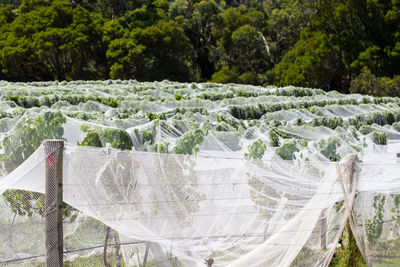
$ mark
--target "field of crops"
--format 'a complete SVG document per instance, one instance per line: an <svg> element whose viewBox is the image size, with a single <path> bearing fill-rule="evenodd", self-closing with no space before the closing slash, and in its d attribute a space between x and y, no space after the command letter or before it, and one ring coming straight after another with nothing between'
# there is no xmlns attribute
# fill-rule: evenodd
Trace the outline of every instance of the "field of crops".
<svg viewBox="0 0 400 267"><path fill-rule="evenodd" d="M400 108L397 98L379 98L357 95L345 95L334 92L327 93L322 90L290 87L282 88L265 88L230 84L226 85L212 84L182 84L170 82L140 83L133 81L104 81L106 82L34 83L33 84L0 82L1 112L0 128L3 141L3 148L9 156L16 146L30 144L32 152L45 138L64 138L70 143L87 145L91 142L104 146L108 143L112 147L127 149L187 154L199 152L230 151L250 156L248 149L256 146L261 148L256 156L267 158L278 156L285 160L315 158L336 161L348 153L361 151L372 144L385 145L388 139L396 139L400 130ZM27 150L21 159L19 163L30 154ZM42 131L46 125L46 132Z"/></svg>
<svg viewBox="0 0 400 267"><path fill-rule="evenodd" d="M247 85L202 83L176 83L167 81L147 83L114 80L110 81L89 81L21 83L0 82L0 173L4 178L30 157L46 139L62 139L72 146L85 146L159 153L193 155L204 158L219 157L229 165L227 159L269 162L274 162L281 170L264 165L260 168L271 169L285 177L283 164L304 170L295 164L311 163L316 177L331 163L345 160L347 154L355 153L364 164L396 164L396 154L400 137L400 99L396 98L341 94L317 89L290 87L281 88L271 87L265 88ZM400 197L392 192L359 196L357 200L370 205L368 216L361 216L363 236L370 259L374 259L374 264L396 262L399 248L393 245L399 241ZM15 245L6 244L11 235L6 225L14 222L13 214L40 222L43 209L41 194L10 190L3 193L4 200L0 206L9 207L12 211L1 210L0 229L0 261L32 254L32 246L15 256ZM310 198L295 196L289 197L287 193L272 193L252 180L257 175L255 170L248 184L252 184L251 200L259 206L278 208L283 198L303 207ZM89 217L76 226L70 226L74 235L68 237L76 243L96 246L103 243L103 223L93 224ZM344 216L345 210L341 201L328 219L328 232L337 233L339 228L337 221ZM206 197L183 182L184 186L179 192L174 191L173 195L193 195L202 202ZM216 252L212 252L215 257L228 262L242 252L227 256L221 244ZM297 257L294 263L303 264L313 247L311 243ZM174 175L196 171L190 164L179 168L175 163ZM64 215L72 222L84 216L70 209ZM184 212L195 214L202 208L184 205ZM91 240L79 240L79 231L90 232ZM218 176L225 171L208 165L215 170L206 174ZM329 257L329 253L318 252L321 263ZM264 219L277 217L263 210ZM274 200L253 200L268 195ZM186 219L180 226L195 224L190 220ZM334 243L336 237L332 234L327 243ZM165 257L172 262L175 257L167 253ZM182 217L182 210L174 207L174 211ZM386 258L380 259L381 251L386 251ZM168 171L166 166L172 166L171 161L162 166ZM295 186L286 184L285 191ZM358 210L353 216L358 217L362 211ZM113 242L120 242L114 233ZM392 178L396 181L395 172L391 172ZM137 255L144 253L141 247ZM123 257L127 263L127 251ZM28 199L29 205L22 201Z"/></svg>

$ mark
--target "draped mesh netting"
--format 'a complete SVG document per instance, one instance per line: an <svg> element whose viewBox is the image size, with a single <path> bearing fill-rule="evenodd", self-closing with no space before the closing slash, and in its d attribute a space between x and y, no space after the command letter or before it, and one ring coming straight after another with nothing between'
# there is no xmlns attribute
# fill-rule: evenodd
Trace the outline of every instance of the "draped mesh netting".
<svg viewBox="0 0 400 267"><path fill-rule="evenodd" d="M93 81L26 83L0 83L0 266L45 266L45 250L55 250L54 237L63 239L63 262L65 266L208 266L328 266L338 255L351 230L365 262L370 266L398 266L400 262L400 165L396 156L400 151L400 108L398 98L378 98L353 94L347 95L315 89L291 87L280 88L208 83L188 84L169 82L140 83L132 81ZM62 222L62 227L46 228L45 217ZM46 177L52 177L58 192L51 189L46 196ZM49 146L42 141L55 139L62 141L59 145ZM62 191L63 204L61 208L54 203ZM61 176L64 182L57 183Z"/></svg>
<svg viewBox="0 0 400 267"><path fill-rule="evenodd" d="M328 264L343 229L346 217L346 209L337 205L343 198L342 184L348 186L353 173L355 156L348 156L339 163L329 163L247 160L240 158L174 155L144 152L122 151L114 149L89 148L66 145L64 149L63 176L64 202L74 208L79 215L72 223L65 222L66 232L64 236L66 250L75 250L103 242L96 233L102 231L101 222L111 228L118 237L121 250L125 264L138 264L136 253L143 252L149 243L149 262L160 265L204 266L204 259L213 258L215 266L238 266L251 265L258 266L319 264ZM45 149L42 145L31 157L3 180L1 188L35 191L44 194L45 163L49 164ZM42 238L38 232L37 239L23 240L25 246L21 247L16 244L2 244L3 249L22 256L26 253L44 253L36 245ZM38 218L23 222L27 231L32 228L40 232L43 222ZM13 181L12 185L5 185L9 181ZM16 229L11 232L18 234Z"/></svg>

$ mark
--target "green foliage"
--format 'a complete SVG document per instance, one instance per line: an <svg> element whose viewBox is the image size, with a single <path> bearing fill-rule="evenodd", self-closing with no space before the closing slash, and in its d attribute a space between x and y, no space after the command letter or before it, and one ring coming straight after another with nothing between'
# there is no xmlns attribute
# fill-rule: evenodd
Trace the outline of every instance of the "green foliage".
<svg viewBox="0 0 400 267"><path fill-rule="evenodd" d="M374 131L372 135L372 139L375 144L380 145L386 145L387 143L387 137L386 133L378 131Z"/></svg>
<svg viewBox="0 0 400 267"><path fill-rule="evenodd" d="M259 139L248 146L248 151L249 152L245 153L245 157L249 159L262 159L262 158L264 155L266 150L266 146L262 140L260 139Z"/></svg>
<svg viewBox="0 0 400 267"><path fill-rule="evenodd" d="M179 101L179 100L183 100L181 99L183 98L182 95L176 94L174 95L175 99Z"/></svg>
<svg viewBox="0 0 400 267"><path fill-rule="evenodd" d="M13 133L5 138L2 144L4 152L0 157L0 162L2 162L3 172L8 173L12 171L29 157L42 143L45 139L61 139L64 133L63 124L67 121L60 111L54 112L47 111L43 114L38 115L33 118L25 115L18 124L17 124Z"/></svg>
<svg viewBox="0 0 400 267"><path fill-rule="evenodd" d="M78 143L78 145L83 146L101 147L103 146L99 135L96 131L86 128L84 131L87 133L83 141Z"/></svg>
<svg viewBox="0 0 400 267"><path fill-rule="evenodd" d="M364 135L366 135L374 131L374 128L368 125L364 125L359 128L359 132Z"/></svg>
<svg viewBox="0 0 400 267"><path fill-rule="evenodd" d="M149 150L148 146L150 146L154 144L155 140L155 133L154 128L150 128L150 129L134 129L135 139L137 139L136 144L138 147L134 147L140 150L140 149L144 149L145 151Z"/></svg>
<svg viewBox="0 0 400 267"><path fill-rule="evenodd" d="M399 223L400 225L400 195L398 194L391 194L391 196L393 200L394 207L391 210L392 213L394 213L394 215L392 215L392 219L396 221L398 225Z"/></svg>
<svg viewBox="0 0 400 267"><path fill-rule="evenodd" d="M238 79L239 73L236 67L234 67L231 69L227 66L223 66L220 70L212 75L211 82L220 83L233 83L238 82Z"/></svg>
<svg viewBox="0 0 400 267"><path fill-rule="evenodd" d="M166 113L157 113L157 114L150 112L146 112L146 116L148 117L150 121L157 120L164 120L166 119L165 114Z"/></svg>
<svg viewBox="0 0 400 267"><path fill-rule="evenodd" d="M276 132L275 130L270 130L268 133L269 141L271 145L271 146L276 147L278 147L280 145L279 136Z"/></svg>
<svg viewBox="0 0 400 267"><path fill-rule="evenodd" d="M87 125L82 125L81 130L86 133L86 135L82 142L78 142L79 147L80 146L103 147L108 144L113 148L124 150L131 150L133 146L129 135L125 131L118 129L111 128L99 129L95 129Z"/></svg>
<svg viewBox="0 0 400 267"><path fill-rule="evenodd" d="M156 152L163 153L167 153L168 155L169 151L169 147L170 143L166 142L161 142L163 143L156 144L154 148L154 151Z"/></svg>
<svg viewBox="0 0 400 267"><path fill-rule="evenodd" d="M340 156L337 152L337 148L339 147L341 143L339 138L335 136L332 136L327 139L323 139L319 140L314 143L314 147L322 154L331 161L335 162L340 161L341 157Z"/></svg>
<svg viewBox="0 0 400 267"><path fill-rule="evenodd" d="M244 136L247 139L253 139L255 136L255 128L251 127L249 128L245 131Z"/></svg>
<svg viewBox="0 0 400 267"><path fill-rule="evenodd" d="M317 11L314 16L310 17L311 23L302 30L300 37L296 43L284 56L282 60L276 65L271 73L272 80L281 85L291 84L324 88L328 89L332 88L344 91L348 88L351 80L365 67L370 68L375 75L392 77L399 72L395 65L398 59L399 41L398 37L399 31L398 27L393 25L399 24L400 15L389 16L385 14L398 14L398 8L394 2L390 4L384 4L379 1L334 1L322 0L314 2L314 7Z"/></svg>
<svg viewBox="0 0 400 267"><path fill-rule="evenodd" d="M386 77L376 77L369 69L365 68L361 71L359 76L352 80L350 84L350 89L349 89L351 93L356 93L373 95L378 96L398 96L400 92L400 75L394 75L393 79Z"/></svg>
<svg viewBox="0 0 400 267"><path fill-rule="evenodd" d="M220 83L227 83L295 85L333 90L359 92L377 95L398 95L400 80L398 70L400 55L400 16L397 2L335 0L305 1L296 0L260 1L217 1L213 0L193 1L142 0L138 1L64 0L0 0L0 79L17 81L99 79L134 79L142 81L156 80L201 81L209 80ZM108 103L113 107L117 103Z"/></svg>
<svg viewBox="0 0 400 267"><path fill-rule="evenodd" d="M394 129L398 132L400 132L400 122L395 122L397 123L393 123L393 125L392 125Z"/></svg>
<svg viewBox="0 0 400 267"><path fill-rule="evenodd" d="M258 80L258 76L256 72L246 72L242 74L238 77L238 82L241 84L253 84L255 85L259 83Z"/></svg>
<svg viewBox="0 0 400 267"><path fill-rule="evenodd" d="M63 125L67 119L59 112L48 112L34 117L24 116L16 126L14 132L3 140L2 146L4 150L4 154L0 155L0 164L2 167L2 173L9 173L26 160L42 143L45 139L61 139L64 133ZM35 213L43 214L44 210L44 197L42 194L19 190L6 190L3 194L6 204L10 206L13 212L22 216L31 216ZM71 212L64 203L63 209L64 211L64 216L69 216Z"/></svg>
<svg viewBox="0 0 400 267"><path fill-rule="evenodd" d="M14 13L12 11L12 6L10 5L6 5L3 7L0 6L0 25L5 25L11 22L15 17Z"/></svg>
<svg viewBox="0 0 400 267"><path fill-rule="evenodd" d="M343 119L340 117L329 117L321 116L323 117L318 117L314 118L312 122L312 126L316 127L317 126L325 126L334 130L335 129L340 126L343 126Z"/></svg>
<svg viewBox="0 0 400 267"><path fill-rule="evenodd" d="M365 262L361 253L357 245L356 241L352 232L351 231L350 226L347 222L346 226L346 230L343 234L341 238L341 246L336 249L334 256L329 266L334 267L366 267L368 266Z"/></svg>
<svg viewBox="0 0 400 267"><path fill-rule="evenodd" d="M204 138L207 134L207 131L200 129L195 129L197 130L187 132L184 135L177 139L175 148L174 149L175 153L180 154L186 154L191 155L196 153L199 151L199 147L202 143L204 139Z"/></svg>
<svg viewBox="0 0 400 267"><path fill-rule="evenodd" d="M297 126L300 126L304 124L304 120L301 118L296 118L295 123L293 123Z"/></svg>
<svg viewBox="0 0 400 267"><path fill-rule="evenodd" d="M234 118L243 119L259 119L264 114L276 111L291 109L298 109L305 108L313 110L316 107L323 107L327 105L337 104L341 105L352 104L357 104L357 100L353 98L346 99L326 100L318 100L318 99L307 101L300 101L280 103L261 103L245 105L233 105L229 107L229 111ZM326 120L326 125L331 127L338 126L342 124L342 118L331 118ZM380 112L377 116L381 116Z"/></svg>
<svg viewBox="0 0 400 267"><path fill-rule="evenodd" d="M368 241L373 247L377 242L382 233L383 229L383 221L384 207L386 200L386 196L385 196L381 194L378 194L374 196L374 200L373 207L375 212L374 216L372 220L368 219L367 222L366 233Z"/></svg>
<svg viewBox="0 0 400 267"><path fill-rule="evenodd" d="M223 83L235 82L257 84L261 82L257 74L261 73L272 66L270 50L265 35L266 18L265 14L255 9L253 10L242 5L238 7L232 7L222 11L214 17L215 23L212 28L211 34L216 41L214 46L210 50L210 54L215 61L218 71L212 75L212 81Z"/></svg>
<svg viewBox="0 0 400 267"><path fill-rule="evenodd" d="M124 150L128 150L132 149L133 145L131 139L129 135L126 131L119 129L112 128L108 128L96 130L86 125L81 125L81 129L87 134L82 142L78 143L81 146L87 146L102 147L106 145L104 144L109 144L111 148L116 148Z"/></svg>
<svg viewBox="0 0 400 267"><path fill-rule="evenodd" d="M58 102L63 101L70 103L68 104L76 105L80 103L86 103L91 101L96 102L112 107L117 107L120 99L111 97L105 98L93 96L75 95L68 94L64 95L54 95L49 97L47 96L39 98L34 96L24 95L5 95L4 99L12 101L17 105L24 108L47 106L49 107Z"/></svg>
<svg viewBox="0 0 400 267"><path fill-rule="evenodd" d="M101 39L103 21L101 17L79 6L75 6L69 1L65 0L43 1L26 1L22 2L19 15L11 22L0 28L1 35L0 40L0 62L3 74L11 80L25 80L54 79L61 80L98 78L103 77L102 71L105 66L104 56L105 52L102 46L94 41Z"/></svg>
<svg viewBox="0 0 400 267"><path fill-rule="evenodd" d="M334 59L338 49L335 45L333 45L328 34L322 31L312 31L307 29L302 32L300 40L296 44L283 58L281 62L276 65L271 73L277 85L285 86L286 85L301 85L307 87L314 87L323 88L327 86L335 77Z"/></svg>
<svg viewBox="0 0 400 267"><path fill-rule="evenodd" d="M169 79L179 81L186 81L190 79L190 52L191 46L188 39L185 35L182 27L172 20L161 20L153 25L143 28L124 29L121 33L121 37L111 41L107 51L107 59L111 62L110 77L114 79L127 79L134 78L138 80L158 80ZM120 20L115 23L123 23Z"/></svg>
<svg viewBox="0 0 400 267"><path fill-rule="evenodd" d="M276 149L276 154L284 160L294 160L295 158L295 153L300 151L299 147L303 146L304 147L308 146L307 145L307 141L306 140L298 139L290 139L292 140L287 140L279 146L277 150Z"/></svg>

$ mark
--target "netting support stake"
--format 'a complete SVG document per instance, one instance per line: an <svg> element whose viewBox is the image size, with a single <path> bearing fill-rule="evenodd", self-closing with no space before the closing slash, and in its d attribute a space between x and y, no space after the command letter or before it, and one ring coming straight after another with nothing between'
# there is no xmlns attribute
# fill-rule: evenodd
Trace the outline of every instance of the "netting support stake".
<svg viewBox="0 0 400 267"><path fill-rule="evenodd" d="M208 258L210 259L205 259L205 263L207 264L207 267L212 267L212 266L214 262L213 258Z"/></svg>
<svg viewBox="0 0 400 267"><path fill-rule="evenodd" d="M327 247L327 219L326 214L327 210L325 209L324 209L321 214L320 219L320 245L321 249L326 249Z"/></svg>
<svg viewBox="0 0 400 267"><path fill-rule="evenodd" d="M45 254L46 258L46 267L59 267L63 266L63 212L62 208L63 202L63 191L62 187L63 183L63 156L64 140L47 140L44 142L45 158L45 233L46 231L45 238L46 250Z"/></svg>
<svg viewBox="0 0 400 267"><path fill-rule="evenodd" d="M146 267L148 259L149 250L150 246L150 242L146 242L145 251L145 253L143 261L143 267Z"/></svg>

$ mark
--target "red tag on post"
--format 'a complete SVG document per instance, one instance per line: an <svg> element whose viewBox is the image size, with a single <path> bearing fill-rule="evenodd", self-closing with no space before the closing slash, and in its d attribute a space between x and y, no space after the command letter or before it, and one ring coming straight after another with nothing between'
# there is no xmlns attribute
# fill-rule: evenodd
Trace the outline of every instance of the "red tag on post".
<svg viewBox="0 0 400 267"><path fill-rule="evenodd" d="M55 157L53 156L55 155L51 155L47 152L46 151L47 156L46 160L47 166L51 168L52 167L56 164L57 161Z"/></svg>

